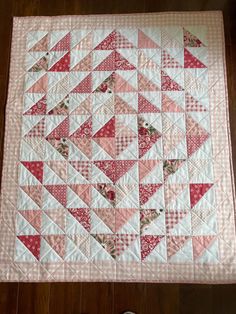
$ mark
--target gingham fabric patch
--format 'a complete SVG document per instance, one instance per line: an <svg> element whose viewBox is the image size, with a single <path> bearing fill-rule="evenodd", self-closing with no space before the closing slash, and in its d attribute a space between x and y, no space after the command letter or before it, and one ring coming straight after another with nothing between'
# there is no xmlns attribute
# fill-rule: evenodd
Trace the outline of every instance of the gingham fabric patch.
<svg viewBox="0 0 236 314"><path fill-rule="evenodd" d="M7 113L1 205L0 256L0 276L1 280L44 281L117 281L210 282L235 281L235 236L233 186L227 105L224 52L221 17L219 13L179 13L112 16L54 17L14 18L14 24L10 80Z"/></svg>

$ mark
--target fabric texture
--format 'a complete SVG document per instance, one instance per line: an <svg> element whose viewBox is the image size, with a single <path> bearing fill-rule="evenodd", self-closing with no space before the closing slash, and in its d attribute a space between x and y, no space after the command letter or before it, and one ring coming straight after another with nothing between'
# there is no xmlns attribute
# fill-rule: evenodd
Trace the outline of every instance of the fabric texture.
<svg viewBox="0 0 236 314"><path fill-rule="evenodd" d="M0 217L0 280L5 281L108 281L187 282L219 283L236 281L234 190L225 70L224 39L222 17L220 12L177 13L42 17L14 18L11 63L6 119Z"/></svg>

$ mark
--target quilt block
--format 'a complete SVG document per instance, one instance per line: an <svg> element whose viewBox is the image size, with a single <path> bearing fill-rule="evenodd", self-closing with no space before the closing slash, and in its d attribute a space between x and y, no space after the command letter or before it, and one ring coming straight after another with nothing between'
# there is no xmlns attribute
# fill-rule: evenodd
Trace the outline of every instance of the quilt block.
<svg viewBox="0 0 236 314"><path fill-rule="evenodd" d="M216 12L203 13L179 13L103 16L15 18L7 115L1 205L0 278L4 280L41 281L141 281L210 282L235 281L235 236L233 186L228 120L222 23L220 14Z"/></svg>

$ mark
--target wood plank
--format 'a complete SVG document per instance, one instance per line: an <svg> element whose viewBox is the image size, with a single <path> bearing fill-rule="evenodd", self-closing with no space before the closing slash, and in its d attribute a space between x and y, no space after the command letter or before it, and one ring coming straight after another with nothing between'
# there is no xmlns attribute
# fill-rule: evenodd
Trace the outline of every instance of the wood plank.
<svg viewBox="0 0 236 314"><path fill-rule="evenodd" d="M49 310L50 290L50 283L20 283L19 286L18 306L18 310L17 314L49 314Z"/></svg>
<svg viewBox="0 0 236 314"><path fill-rule="evenodd" d="M178 314L179 312L179 285L177 284L147 284L146 287L146 296L145 300L146 314L151 314L162 313L169 314L173 313Z"/></svg>
<svg viewBox="0 0 236 314"><path fill-rule="evenodd" d="M188 313L195 314L216 314L212 310L213 299L212 296L212 286L210 285L187 285L181 284L179 290L180 296L179 305L180 303L179 313L184 314L190 314Z"/></svg>
<svg viewBox="0 0 236 314"><path fill-rule="evenodd" d="M0 313L3 314L15 314L17 310L17 303L18 287L18 283L0 283Z"/></svg>
<svg viewBox="0 0 236 314"><path fill-rule="evenodd" d="M113 283L82 283L81 302L81 306L80 313L87 314L108 314L119 313L115 311L113 311L114 299L114 292Z"/></svg>
<svg viewBox="0 0 236 314"><path fill-rule="evenodd" d="M114 313L122 313L125 311L132 311L136 313L146 313L145 309L146 299L146 284L142 283L116 283L114 286Z"/></svg>
<svg viewBox="0 0 236 314"><path fill-rule="evenodd" d="M81 289L81 284L79 283L52 283L51 285L50 296L50 314L60 314L64 313L69 314L80 313Z"/></svg>
<svg viewBox="0 0 236 314"><path fill-rule="evenodd" d="M236 285L216 285L212 291L213 305L213 309L212 313L217 314L235 314L236 310L236 296L235 298L236 290Z"/></svg>

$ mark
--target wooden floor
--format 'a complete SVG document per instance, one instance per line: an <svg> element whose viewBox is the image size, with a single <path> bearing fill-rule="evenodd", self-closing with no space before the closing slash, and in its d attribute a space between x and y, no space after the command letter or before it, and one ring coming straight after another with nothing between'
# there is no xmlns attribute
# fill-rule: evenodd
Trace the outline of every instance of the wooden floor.
<svg viewBox="0 0 236 314"><path fill-rule="evenodd" d="M223 314L236 314L236 285L189 285L167 284L122 284L104 283L94 284L90 283L42 284L12 284L0 283L0 314L55 314L97 314L118 314L128 309L132 310L140 314ZM1 149L3 146L4 114L7 92L11 35L12 16L40 15L82 14L105 13L120 13L166 11L203 10L223 10L225 21L228 84L229 92L231 128L234 160L236 169L236 58L236 0L198 0L194 1L186 0L109 0L54 0L0 0L0 126L0 133Z"/></svg>

